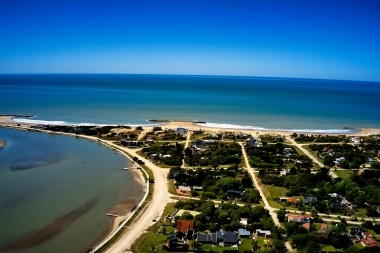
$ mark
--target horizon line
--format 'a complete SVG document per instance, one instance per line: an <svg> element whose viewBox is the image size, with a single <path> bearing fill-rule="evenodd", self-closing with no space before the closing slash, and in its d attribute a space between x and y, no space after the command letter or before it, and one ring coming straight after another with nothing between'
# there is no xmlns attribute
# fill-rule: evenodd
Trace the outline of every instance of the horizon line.
<svg viewBox="0 0 380 253"><path fill-rule="evenodd" d="M0 73L0 77L1 76L9 75L7 76L16 75L141 75L152 76L156 75L167 76L182 76L205 77L226 77L249 78L258 78L281 79L293 79L316 80L337 81L360 82L380 83L380 81L357 80L341 79L320 78L304 77L292 77L270 76L261 76L239 75L225 75L219 74L221 75L215 74L174 74L166 73L168 74L160 73L77 73L73 72L71 73Z"/></svg>

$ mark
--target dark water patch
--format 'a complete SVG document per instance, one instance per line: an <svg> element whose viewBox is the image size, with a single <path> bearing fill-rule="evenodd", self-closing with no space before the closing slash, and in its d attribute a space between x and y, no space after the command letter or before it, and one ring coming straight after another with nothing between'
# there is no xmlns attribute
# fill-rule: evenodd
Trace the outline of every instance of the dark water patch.
<svg viewBox="0 0 380 253"><path fill-rule="evenodd" d="M19 171L31 169L50 165L57 163L61 161L65 158L63 154L55 153L57 154L50 154L45 157L41 157L41 155L39 155L40 157L35 158L37 159L30 158L27 156L16 161L13 161L12 165L8 166L11 171Z"/></svg>
<svg viewBox="0 0 380 253"><path fill-rule="evenodd" d="M97 204L100 198L100 194L95 196L82 205L77 208L58 218L53 221L44 227L36 231L24 238L10 244L2 248L2 250L15 250L35 246L44 242L45 241L50 239L60 233L76 220L87 212Z"/></svg>

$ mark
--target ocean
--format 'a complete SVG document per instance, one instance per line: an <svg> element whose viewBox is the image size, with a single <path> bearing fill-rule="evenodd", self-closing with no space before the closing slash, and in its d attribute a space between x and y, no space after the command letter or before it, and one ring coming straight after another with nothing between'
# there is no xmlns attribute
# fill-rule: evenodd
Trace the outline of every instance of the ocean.
<svg viewBox="0 0 380 253"><path fill-rule="evenodd" d="M133 206L139 202L143 194L141 187L133 179L133 174L121 168L130 166L130 161L125 157L97 143L78 138L45 133L31 132L5 128L0 128L0 139L5 141L6 145L0 150L0 252L17 252L21 253L38 252L82 252L94 246L108 234L112 228L113 222L112 218L105 215L117 204L131 202Z"/></svg>
<svg viewBox="0 0 380 253"><path fill-rule="evenodd" d="M205 126L261 130L309 131L319 133L346 133L355 132L355 128L380 128L380 83L370 82L278 78L210 76L148 75L113 75L51 74L45 75L0 75L0 114L28 115L33 117L14 117L14 121L41 124L127 125L134 126L152 125L149 119L195 121L201 121L200 127ZM130 173L121 169L130 162L124 157L98 144L70 137L0 128L0 139L6 141L6 146L0 149L0 251L14 242L26 238L43 227L69 217L69 226L60 225L58 234L37 245L19 249L11 248L10 252L80 252L104 237L113 221L105 215L117 202L142 194L141 188L133 181Z"/></svg>
<svg viewBox="0 0 380 253"><path fill-rule="evenodd" d="M235 127L244 129L304 130L326 133L340 132L344 133L352 131L343 128L380 128L380 82L370 82L305 79L248 77L212 76L152 75L62 74L50 74L48 75L0 75L0 114L18 114L35 116L27 119L18 118L14 120L27 122L55 124L99 124L150 125L149 119L158 119L204 121L209 126Z"/></svg>

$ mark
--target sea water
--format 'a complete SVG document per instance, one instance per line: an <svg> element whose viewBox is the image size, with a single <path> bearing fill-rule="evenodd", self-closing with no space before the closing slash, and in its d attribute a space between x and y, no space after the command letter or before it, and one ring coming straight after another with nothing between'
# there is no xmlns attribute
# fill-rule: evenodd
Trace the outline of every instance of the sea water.
<svg viewBox="0 0 380 253"><path fill-rule="evenodd" d="M380 127L380 83L373 82L305 79L213 76L147 75L78 75L0 75L0 114L23 114L35 116L31 119L15 119L28 122L77 124L81 123L104 124L147 125L149 119L161 119L203 121L210 125L256 129L307 130L329 133L347 127Z"/></svg>
<svg viewBox="0 0 380 253"><path fill-rule="evenodd" d="M105 215L108 211L122 199L138 202L143 195L141 187L135 183L130 172L122 169L130 165L129 161L123 156L99 144L78 138L51 134L21 131L12 129L0 128L0 139L6 141L6 146L0 149L0 252L82 252L95 244L107 235L112 227L112 218ZM4 250L3 248L21 239L26 238L40 229L65 216L70 220L69 225L63 228L58 227L58 233L50 238L34 246L17 249ZM79 208L83 208L80 214L71 213Z"/></svg>

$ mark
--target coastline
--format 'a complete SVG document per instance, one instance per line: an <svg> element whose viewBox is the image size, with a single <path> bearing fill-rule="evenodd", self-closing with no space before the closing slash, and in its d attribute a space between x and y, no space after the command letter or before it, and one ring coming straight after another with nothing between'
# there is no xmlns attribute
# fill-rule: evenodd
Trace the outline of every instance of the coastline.
<svg viewBox="0 0 380 253"><path fill-rule="evenodd" d="M119 229L120 225L128 219L128 220L133 216L135 207L140 203L145 200L146 187L145 178L140 170L136 168L132 168L128 170L132 176L133 181L136 182L140 189L139 188L140 193L136 197L132 199L126 200L120 197L116 204L112 207L110 209L106 215L112 219L112 224L107 232L100 238L95 239L91 244L86 246L83 250L85 250L95 245L99 245L105 241L111 238ZM32 128L38 125L27 123L17 123L12 121L12 116L8 115L6 116L0 116L0 127L10 128L24 131L41 132L49 134L56 134L82 138L88 141L95 142L104 146L112 150L116 151L116 148L111 146L109 143L101 141L99 138L90 136L80 135L76 135L68 133L60 132L55 132L47 130ZM127 155L123 152L117 152L121 155L124 156L132 163L134 163L132 159ZM0 139L0 149L6 145L6 142Z"/></svg>
<svg viewBox="0 0 380 253"><path fill-rule="evenodd" d="M140 125L145 128L152 128L155 126L159 126L163 128L174 129L181 126L190 130L198 130L200 129L217 132L226 132L237 131L247 133L254 135L258 132L262 132L266 134L283 135L289 135L295 132L314 135L318 134L323 135L338 135L363 136L380 134L380 128L372 128L360 127L356 128L344 127L340 129L269 129L258 127L239 125L224 124L187 120L165 120L155 119L147 121L155 124ZM39 125L50 125L79 126L82 124L74 124L74 125L62 123L52 122L47 121L43 124L37 123L33 123L33 121L15 121L17 116L0 116L0 126L19 128L26 130L31 130L30 126L36 127ZM104 124L91 124L91 126L104 126ZM126 126L135 127L135 125L131 124ZM122 126L120 125L115 125L115 128ZM113 124L108 126L114 126Z"/></svg>
<svg viewBox="0 0 380 253"><path fill-rule="evenodd" d="M149 185L142 173L141 169L131 168L130 170L134 181L142 188L144 197L140 198L140 196L132 201L119 201L115 206L111 208L109 212L112 219L112 228L110 225L110 232L105 237L94 241L93 245L99 245L94 249L98 249L118 232L134 214L136 209L144 202L148 193ZM28 123L19 123L12 121L12 116L0 116L0 127L5 127L28 131L42 132L46 133L64 135L81 138L101 144L129 158L125 152L132 152L131 155L136 155L135 150L131 150L119 147L113 143L115 141L104 140L94 136L78 135L71 133L57 132L36 128L39 125ZM261 134L269 134L274 135L287 136L293 133L293 131L283 131L261 130L245 129L233 128L213 127L205 125L201 125L197 122L187 121L168 121L163 124L157 124L163 129L172 129L176 130L178 127L182 127L186 128L190 131L200 130L212 132L232 132L232 131L252 134L253 136L257 136ZM346 134L352 136L363 136L375 134L380 134L380 128L360 128L358 132ZM153 126L145 126L147 132L149 128L153 128ZM151 211L151 215L157 216L158 214ZM302 132L309 134L317 134L314 132ZM338 133L332 133L328 135L341 135ZM161 198L161 200L156 202L164 203ZM135 205L136 201L139 202L138 205ZM144 161L149 165L148 161ZM163 179L167 179L165 175ZM151 216L148 220L152 220ZM140 217L135 218L140 220ZM141 199L140 203L138 199ZM156 207L155 210L159 210Z"/></svg>

